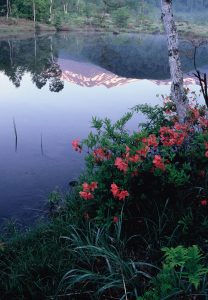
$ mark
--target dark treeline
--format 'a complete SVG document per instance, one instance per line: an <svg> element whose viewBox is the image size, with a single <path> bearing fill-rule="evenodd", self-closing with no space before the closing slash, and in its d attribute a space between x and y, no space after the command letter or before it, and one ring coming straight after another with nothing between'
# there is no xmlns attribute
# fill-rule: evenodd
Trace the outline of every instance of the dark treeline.
<svg viewBox="0 0 208 300"><path fill-rule="evenodd" d="M0 15L8 17L24 18L36 21L39 21L47 23L58 23L64 20L66 20L73 16L89 18L95 16L102 21L106 15L113 15L117 13L120 14L120 19L127 17L132 17L139 16L140 19L147 17L159 17L160 11L160 0L137 0L139 1L131 0L0 0ZM174 0L173 3L177 12L190 14L204 12L204 10L208 9L208 0Z"/></svg>
<svg viewBox="0 0 208 300"><path fill-rule="evenodd" d="M0 71L3 71L4 73L16 87L19 87L21 83L23 75L26 73L30 73L32 81L36 86L40 89L48 83L50 91L54 92L58 92L63 89L64 85L61 79L61 75L62 73L59 66L57 62L58 54L56 49L53 45L52 37L48 38L38 38L34 37L36 38L21 41L13 40L0 41Z"/></svg>
<svg viewBox="0 0 208 300"><path fill-rule="evenodd" d="M168 63L166 39L165 36L157 36L153 35L143 36L129 35L127 34L115 36L108 34L87 35L67 34L63 33L48 37L40 37L36 36L27 40L10 40L0 41L0 71L4 73L14 85L18 88L21 84L24 74L30 74L33 83L40 89L46 86L53 92L60 92L64 87L64 83L62 80L62 72L65 70L73 72L73 68L67 67L67 61L86 62L90 62L96 66L99 66L121 77L130 78L160 80L165 80L170 78L170 73ZM194 70L194 47L191 42L183 40L180 43L181 56L183 72L192 74ZM196 60L197 68L204 70L207 66L208 46L203 44L197 51ZM80 68L80 79L85 71ZM66 62L61 67L59 59Z"/></svg>

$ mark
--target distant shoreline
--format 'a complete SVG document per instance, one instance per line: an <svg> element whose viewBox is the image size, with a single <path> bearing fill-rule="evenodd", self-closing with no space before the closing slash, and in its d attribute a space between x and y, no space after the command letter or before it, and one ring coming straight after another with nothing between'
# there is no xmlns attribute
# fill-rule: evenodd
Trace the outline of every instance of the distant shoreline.
<svg viewBox="0 0 208 300"><path fill-rule="evenodd" d="M59 32L98 32L103 33L107 32L116 34L125 33L135 33L142 34L140 33L149 34L164 34L162 24L158 23L153 24L150 26L144 24L139 27L126 28L122 28L110 27L111 28L104 27L92 26L88 25L78 26L66 24L61 26L58 30L55 26L41 23L37 23L35 29L33 21L28 20L24 19L16 19L12 18L10 19L0 18L0 40L7 38L29 38L35 33L41 36L47 34ZM186 22L178 22L177 25L179 36L183 38L193 39L194 38L208 38L208 26L198 25Z"/></svg>

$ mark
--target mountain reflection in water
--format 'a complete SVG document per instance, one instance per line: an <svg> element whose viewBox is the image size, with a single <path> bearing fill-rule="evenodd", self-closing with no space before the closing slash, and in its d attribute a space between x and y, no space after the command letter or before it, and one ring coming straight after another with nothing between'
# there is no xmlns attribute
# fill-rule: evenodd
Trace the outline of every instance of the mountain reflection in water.
<svg viewBox="0 0 208 300"><path fill-rule="evenodd" d="M70 83L73 83L85 87L91 87L103 85L107 88L111 88L137 81L135 79L120 77L102 68L91 63L85 62L80 62L71 60L63 59L59 59L58 62L62 71L61 79Z"/></svg>
<svg viewBox="0 0 208 300"><path fill-rule="evenodd" d="M0 41L0 167L1 174L0 183L0 223L5 218L12 217L28 223L44 209L44 204L48 194L57 186L64 190L68 190L68 182L76 179L84 167L84 158L71 150L71 139L86 137L90 130L92 116L103 118L107 116L114 121L121 117L130 108L140 103L161 104L162 100L155 94L169 94L170 84L166 43L165 37L161 36L123 34L118 36L114 36L110 34L74 34L70 33L43 37L34 37L23 40L8 40ZM191 54L193 49L189 43L185 43L189 55L183 54L182 58L184 73L191 73L194 68ZM197 66L206 69L208 53L207 45L197 51ZM129 130L136 129L143 116L138 114L128 125ZM192 84L192 89L199 90L191 76L187 75L185 79L187 85Z"/></svg>
<svg viewBox="0 0 208 300"><path fill-rule="evenodd" d="M45 37L36 37L25 40L12 40L0 41L0 69L12 82L18 88L21 84L22 78L25 73L30 73L32 82L41 90L48 82L49 90L53 92L60 92L64 87L64 80L83 86L89 86L102 85L108 87L118 86L127 83L132 82L132 79L147 79L154 80L158 85L161 80L165 82L170 78L168 63L166 40L164 36L124 34L115 37L110 34L81 35L77 34L67 34ZM182 62L184 73L192 72L194 68L193 58L194 54L194 46L190 43L181 40L182 54ZM208 49L208 45L204 45L197 50L197 65L199 68L207 64Z"/></svg>

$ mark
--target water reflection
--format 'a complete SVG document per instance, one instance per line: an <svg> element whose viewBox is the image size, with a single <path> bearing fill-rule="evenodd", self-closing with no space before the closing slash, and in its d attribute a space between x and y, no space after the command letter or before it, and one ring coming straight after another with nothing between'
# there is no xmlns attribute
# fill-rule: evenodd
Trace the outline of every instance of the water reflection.
<svg viewBox="0 0 208 300"><path fill-rule="evenodd" d="M110 88L124 85L136 81L136 79L121 77L117 75L98 66L88 62L80 62L69 59L61 59L61 57L58 61L60 66L62 70L62 79L70 83L76 84L83 87L105 86L106 88Z"/></svg>
<svg viewBox="0 0 208 300"><path fill-rule="evenodd" d="M156 97L156 94L169 94L170 88L169 71L167 67L167 51L165 47L165 39L160 36L147 36L123 35L114 37L110 34L102 35L77 35L71 33L46 37L35 37L25 40L12 40L0 41L0 169L1 173L0 184L0 222L6 217L16 217L29 223L35 210L42 209L48 194L57 186L67 191L69 182L76 179L84 167L84 159L71 149L71 140L75 138L83 138L89 133L91 116L103 118L107 116L114 121L121 117L128 109L140 103L161 104L161 99ZM198 65L206 67L206 58L207 48L202 48L198 53ZM183 62L186 72L193 70L193 63L190 57L183 56ZM129 124L129 130L135 129L142 120L142 116L138 115ZM195 86L193 79L187 76L187 84L198 91L199 87Z"/></svg>
<svg viewBox="0 0 208 300"><path fill-rule="evenodd" d="M53 46L53 38L37 38L36 37L26 40L9 40L0 42L0 70L4 72L4 73L17 88L20 87L23 75L28 71L31 75L31 79L38 89L43 88L49 81L49 87L50 91L55 92L59 92L64 88L64 84L61 78L62 72L58 63L57 62L58 54L57 50Z"/></svg>
<svg viewBox="0 0 208 300"><path fill-rule="evenodd" d="M132 82L132 79L149 79L153 80L159 84L161 80L166 80L170 78L168 63L166 40L164 36L125 34L114 36L110 34L105 34L83 35L70 33L70 34L55 35L48 37L35 37L25 40L12 40L0 41L0 70L5 73L16 87L20 86L24 73L30 73L32 81L38 89L41 89L48 83L49 90L53 92L60 92L64 87L64 81L77 84L81 86L90 87L98 85L103 85L108 88L121 85ZM184 73L188 73L194 71L194 53L195 49L194 45L186 41L181 41L181 46L182 62ZM206 68L208 51L208 47L205 43L197 50L197 64L198 68Z"/></svg>

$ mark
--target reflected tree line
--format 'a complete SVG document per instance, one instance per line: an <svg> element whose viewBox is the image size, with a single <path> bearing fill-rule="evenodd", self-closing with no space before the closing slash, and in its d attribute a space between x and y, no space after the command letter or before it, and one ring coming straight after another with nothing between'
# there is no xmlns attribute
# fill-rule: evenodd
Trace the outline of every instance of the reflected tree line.
<svg viewBox="0 0 208 300"><path fill-rule="evenodd" d="M0 71L2 71L17 88L20 87L23 76L26 73L30 73L32 81L38 89L43 88L48 82L50 91L55 92L60 92L64 88L64 84L61 78L62 72L57 62L58 55L58 51L54 46L53 40L53 36L45 38L36 37L34 34L34 38L29 39L25 40L15 40L11 39L0 41Z"/></svg>
<svg viewBox="0 0 208 300"><path fill-rule="evenodd" d="M31 79L38 89L43 88L47 83L51 92L60 92L64 87L64 83L62 80L62 71L58 63L58 58L90 62L103 68L121 77L131 78L161 80L170 79L168 60L166 39L164 36L144 35L131 35L127 34L116 36L109 34L98 34L90 35L66 33L45 37L35 37L25 40L9 40L0 41L0 70L5 73L16 87L20 86L24 73L31 73ZM194 63L195 48L194 44L186 41L181 41L180 46L183 71L187 73L195 71L195 62L199 70L201 67L208 68L208 44L204 43L197 48L197 56ZM80 68L80 73L82 72L82 68Z"/></svg>
<svg viewBox="0 0 208 300"><path fill-rule="evenodd" d="M69 55L76 60L84 59L102 67L107 70L121 77L143 79L164 80L170 78L170 74L168 61L166 37L162 35L144 35L126 34L115 36L111 34L102 35L98 34L90 37L87 35L80 36L76 34L64 34L57 36L56 41L62 49L62 57L66 59ZM194 64L194 58L195 48L193 44L184 40L180 40L180 49L183 71L187 73L191 72L195 69ZM197 64L199 68L208 64L208 46L206 42L197 49Z"/></svg>

